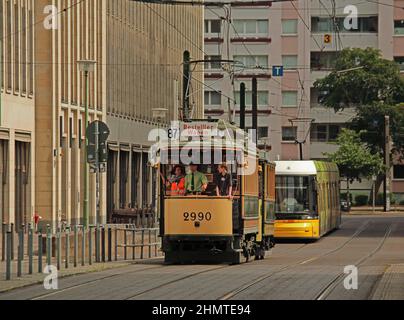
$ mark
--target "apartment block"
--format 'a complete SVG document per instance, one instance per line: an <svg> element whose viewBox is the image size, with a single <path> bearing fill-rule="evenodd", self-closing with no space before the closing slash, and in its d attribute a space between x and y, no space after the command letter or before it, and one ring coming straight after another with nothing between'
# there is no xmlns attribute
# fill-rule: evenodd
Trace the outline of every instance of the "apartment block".
<svg viewBox="0 0 404 320"><path fill-rule="evenodd" d="M228 117L238 123L237 112L239 105L238 89L241 82L245 82L247 89L246 99L247 109L251 108L250 90L252 77L256 76L258 80L258 107L259 111L258 130L258 137L271 146L269 159L300 159L299 142L303 147L303 159L320 159L325 157L323 153L335 151L337 147L332 143L346 123L355 115L354 110L346 109L337 113L321 106L321 95L313 86L315 81L327 75L333 67L337 52L343 48L352 47L364 48L369 47L380 49L385 58L397 61L400 65L404 66L404 1L363 1L302 0L290 2L275 2L270 5L263 6L258 3L237 4L231 8L231 17L223 8L211 7L205 11L205 43L206 59L227 59L237 62L234 68L234 77L229 73L225 63L208 63L205 67L205 81L209 86L205 91L205 116L215 117ZM399 194L404 193L403 164L397 163L392 170L393 182L393 192ZM357 28L347 30L344 26L344 20L351 12L347 9L353 10L357 9ZM354 188L371 189L371 181L360 184L354 184ZM275 66L283 66L283 75L273 74L271 69ZM252 125L247 112L247 127ZM336 22L339 32L334 31ZM235 99L231 105L229 97ZM334 24L333 15L334 10L336 18ZM237 116L233 118L228 114Z"/></svg>

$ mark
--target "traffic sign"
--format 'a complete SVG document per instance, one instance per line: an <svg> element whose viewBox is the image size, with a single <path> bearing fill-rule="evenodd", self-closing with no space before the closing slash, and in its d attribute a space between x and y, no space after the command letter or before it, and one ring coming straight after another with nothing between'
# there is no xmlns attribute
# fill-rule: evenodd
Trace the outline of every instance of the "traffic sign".
<svg viewBox="0 0 404 320"><path fill-rule="evenodd" d="M96 121L91 122L88 126L86 131L86 135L89 143L91 143L95 144L96 139L96 135L97 123L98 125L98 133L99 131L98 139L99 143L105 142L108 138L110 133L110 131L108 127L104 122L96 120Z"/></svg>
<svg viewBox="0 0 404 320"><path fill-rule="evenodd" d="M103 122L98 120L91 123L87 128L86 133L88 141L87 150L87 163L97 163L97 152L98 154L98 163L103 163L107 162L108 158L107 145L106 141L108 138L110 131L107 125ZM96 144L98 139L98 145Z"/></svg>
<svg viewBox="0 0 404 320"><path fill-rule="evenodd" d="M283 76L283 72L284 70L283 66L273 66L272 69L272 76L276 76L279 77Z"/></svg>

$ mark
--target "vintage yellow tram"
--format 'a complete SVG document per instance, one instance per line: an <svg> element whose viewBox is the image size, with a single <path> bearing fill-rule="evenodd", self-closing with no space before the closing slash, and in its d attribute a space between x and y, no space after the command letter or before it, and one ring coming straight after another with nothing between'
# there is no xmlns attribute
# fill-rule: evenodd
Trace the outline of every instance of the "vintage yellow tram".
<svg viewBox="0 0 404 320"><path fill-rule="evenodd" d="M329 232L339 227L341 222L340 201L340 185L338 168L336 164L324 161L276 161L276 209L275 238L317 239Z"/></svg>
<svg viewBox="0 0 404 320"><path fill-rule="evenodd" d="M180 139L160 141L156 156L155 165L160 172L159 194L160 232L166 263L186 263L210 261L230 263L241 263L253 258L260 259L265 256L265 251L274 246L275 165L263 159L252 145L246 134L235 126L220 120L179 123ZM190 163L198 165L198 171L206 177L207 185L205 190L198 192L174 192L167 187L165 180L174 166L182 165L188 172ZM218 196L216 192L215 177L218 164L227 164L231 178L232 194ZM184 134L188 129L193 130L191 134Z"/></svg>

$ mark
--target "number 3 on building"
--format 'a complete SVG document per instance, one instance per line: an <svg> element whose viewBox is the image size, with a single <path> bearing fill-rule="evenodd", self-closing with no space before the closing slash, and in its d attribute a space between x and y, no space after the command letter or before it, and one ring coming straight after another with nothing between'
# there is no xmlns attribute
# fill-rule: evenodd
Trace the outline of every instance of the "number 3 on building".
<svg viewBox="0 0 404 320"><path fill-rule="evenodd" d="M325 34L324 37L324 43L327 44L331 43L332 37L330 34Z"/></svg>

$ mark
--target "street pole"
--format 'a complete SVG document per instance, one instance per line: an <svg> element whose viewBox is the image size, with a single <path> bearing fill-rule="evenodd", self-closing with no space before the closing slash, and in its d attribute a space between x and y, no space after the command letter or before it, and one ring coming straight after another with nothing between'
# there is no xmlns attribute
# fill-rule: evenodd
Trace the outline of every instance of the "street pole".
<svg viewBox="0 0 404 320"><path fill-rule="evenodd" d="M84 228L88 228L89 212L89 181L88 172L89 168L87 160L88 144L87 131L89 115L88 110L89 87L88 70L84 71L85 81L85 147L84 158L85 162L84 179L84 184L85 188L84 193L83 219L83 224Z"/></svg>
<svg viewBox="0 0 404 320"><path fill-rule="evenodd" d="M99 182L100 178L99 173L100 175L99 158L99 123L97 120L95 123L95 150L96 148L95 155L95 160L96 180L96 214L97 226L99 226L100 222L100 211Z"/></svg>
<svg viewBox="0 0 404 320"><path fill-rule="evenodd" d="M384 180L384 212L389 212L390 210L390 178L391 180L390 171L390 125L389 116L386 115L384 119L385 125L385 131L384 135L385 141L384 156L385 166L386 168Z"/></svg>
<svg viewBox="0 0 404 320"><path fill-rule="evenodd" d="M301 142L297 141L298 145L299 143L299 148L300 160L303 160L303 143L304 143L306 142Z"/></svg>

